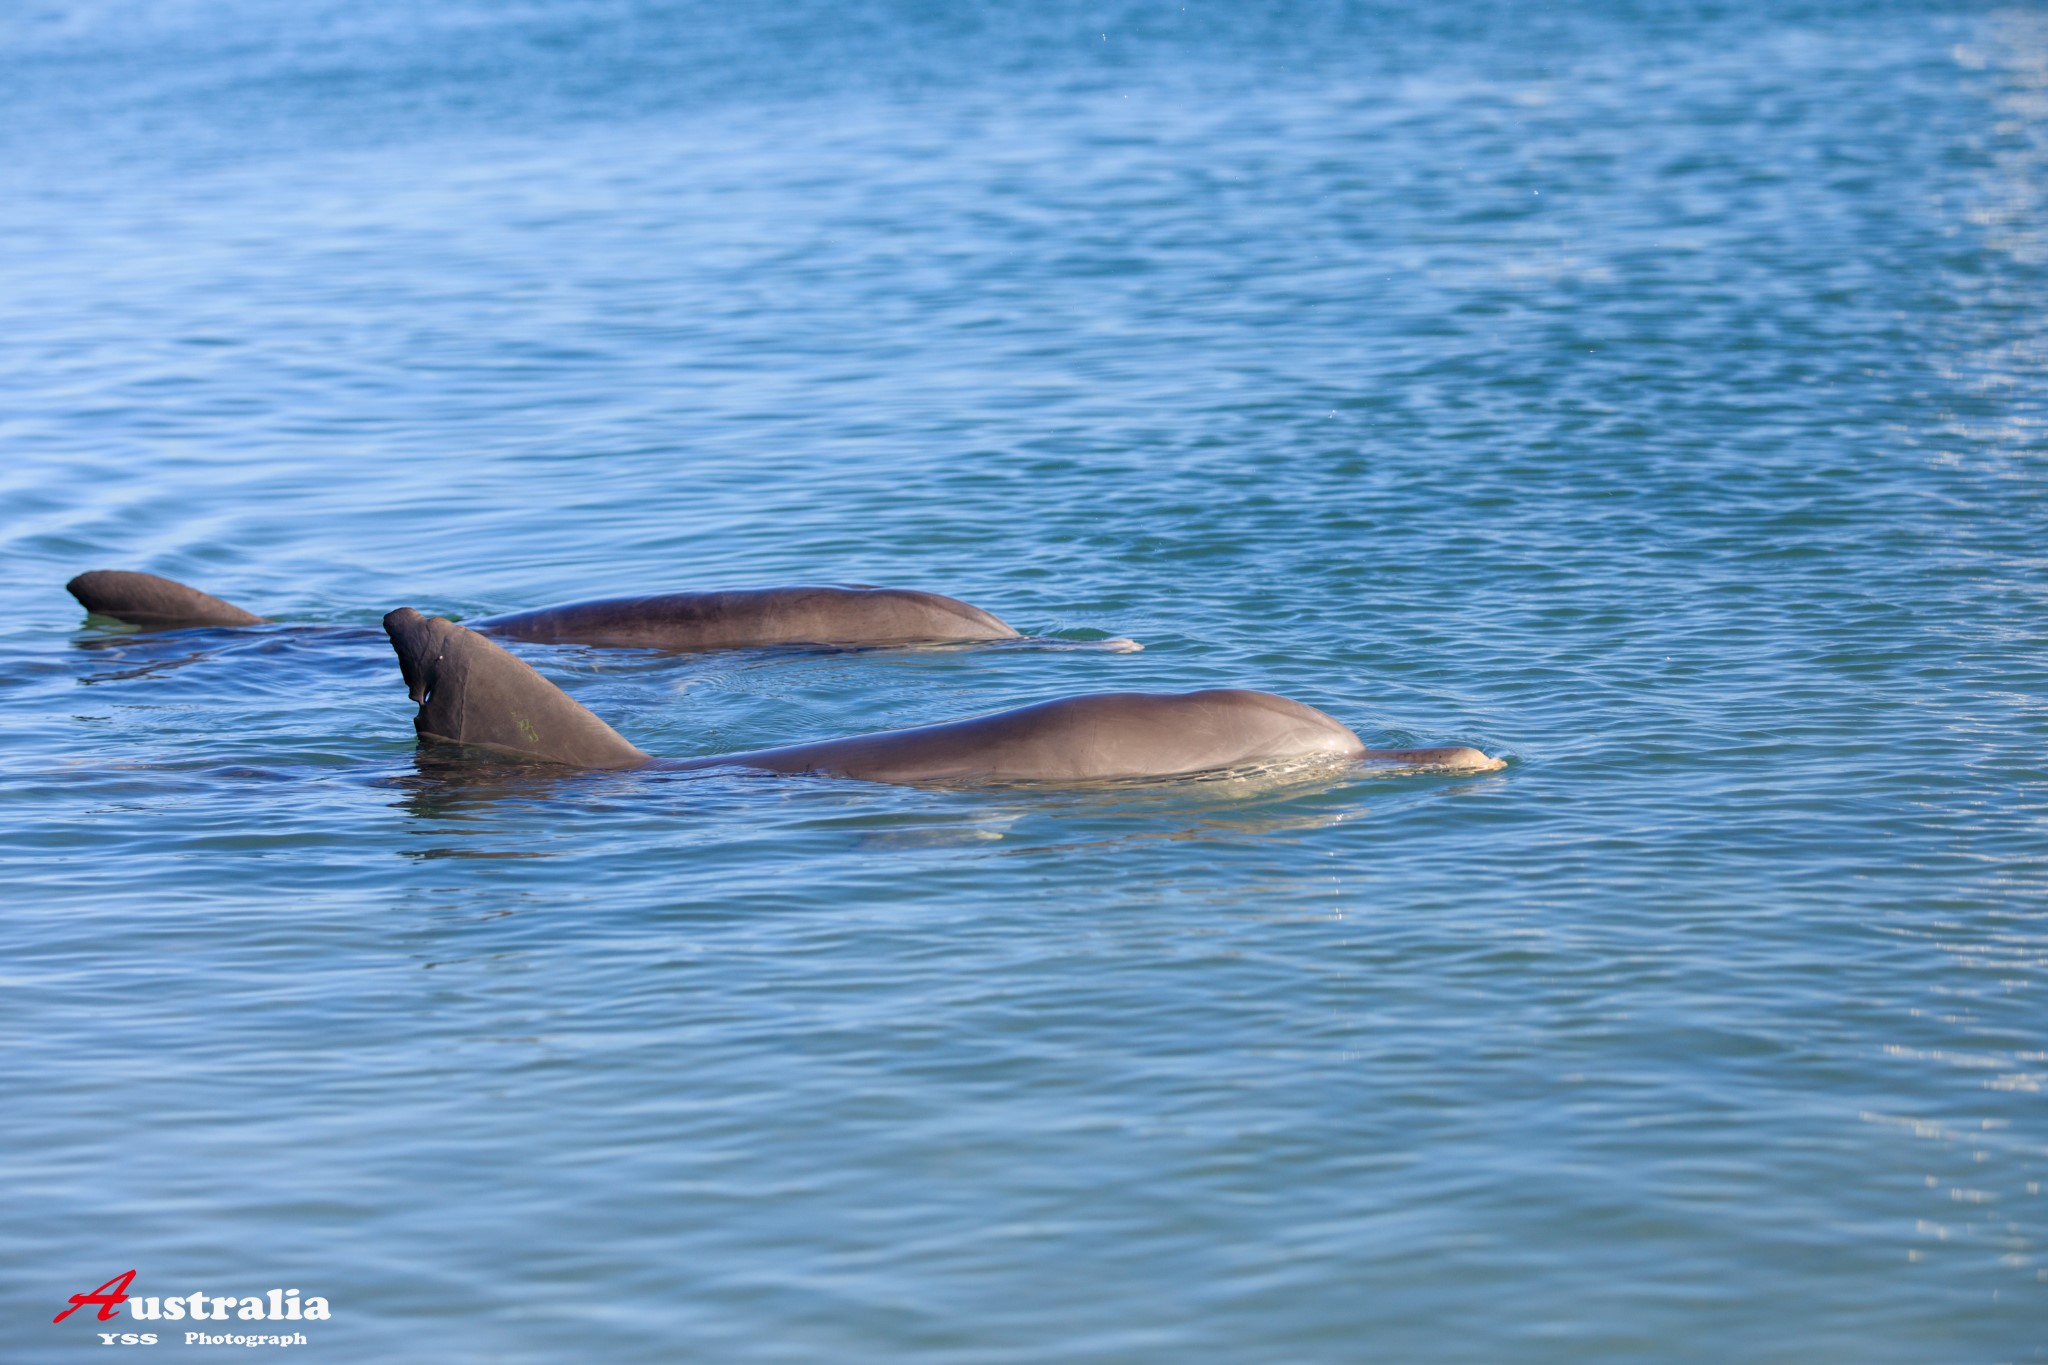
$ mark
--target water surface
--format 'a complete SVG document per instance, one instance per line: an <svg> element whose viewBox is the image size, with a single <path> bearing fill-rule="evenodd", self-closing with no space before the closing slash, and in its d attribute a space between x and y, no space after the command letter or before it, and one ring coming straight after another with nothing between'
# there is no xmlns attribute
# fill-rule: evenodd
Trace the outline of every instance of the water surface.
<svg viewBox="0 0 2048 1365"><path fill-rule="evenodd" d="M334 1302L310 1349L330 1360L2006 1361L2048 1354L2047 1018L2048 14L1954 4L1352 6L791 4L762 14L640 0L438 5L100 0L19 6L0 18L0 727L4 1289L8 1358L64 1359L97 1343L62 1301L132 1266L144 1293L302 1288ZM469 616L603 594L811 580L931 587L1069 643L1130 634L1143 653L1013 648L676 656L521 645L521 653L646 750L678 757L935 720L1087 690L1260 686L1324 707L1378 745L1473 743L1511 759L1505 772L1092 792L942 792L726 774L538 774L416 755L404 687L375 622L394 605ZM86 623L60 585L91 566L182 577L282 622L259 630L130 635Z"/></svg>

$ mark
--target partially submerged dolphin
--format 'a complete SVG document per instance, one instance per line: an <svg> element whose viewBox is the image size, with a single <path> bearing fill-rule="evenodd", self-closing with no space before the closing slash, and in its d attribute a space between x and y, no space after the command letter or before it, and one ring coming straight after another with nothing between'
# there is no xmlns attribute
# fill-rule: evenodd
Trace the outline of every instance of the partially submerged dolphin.
<svg viewBox="0 0 2048 1365"><path fill-rule="evenodd" d="M1168 777L1321 758L1484 772L1505 766L1474 748L1369 751L1349 729L1317 709L1268 693L1217 689L1186 694L1112 693L1062 699L956 722L815 743L682 760L659 760L643 752L500 645L455 623L402 607L383 618L410 694L419 707L415 726L420 738L585 769L742 767L780 773L827 775L901 784L1067 783Z"/></svg>
<svg viewBox="0 0 2048 1365"><path fill-rule="evenodd" d="M522 640L681 650L793 645L879 646L1022 639L1018 631L991 614L962 601L929 592L861 586L796 586L761 589L670 594L591 601L496 616L470 623L474 629ZM74 577L66 587L89 612L144 626L247 626L267 623L263 618L184 584L146 573L97 569ZM1108 646L1136 647L1129 641L1109 641Z"/></svg>
<svg viewBox="0 0 2048 1365"><path fill-rule="evenodd" d="M89 612L141 626L169 627L190 626L243 626L265 624L268 620L186 585L151 574L113 570L96 570L78 574L65 587Z"/></svg>
<svg viewBox="0 0 2048 1365"><path fill-rule="evenodd" d="M992 614L957 599L923 591L859 586L806 585L760 589L683 593L600 600L488 617L469 624L474 630L523 640L669 649L712 649L786 644L869 645L1021 639L1020 633Z"/></svg>

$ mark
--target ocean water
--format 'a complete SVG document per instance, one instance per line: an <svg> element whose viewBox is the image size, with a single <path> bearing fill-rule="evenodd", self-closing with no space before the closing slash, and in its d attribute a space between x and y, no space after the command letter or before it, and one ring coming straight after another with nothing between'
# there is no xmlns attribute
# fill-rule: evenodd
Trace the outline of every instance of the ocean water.
<svg viewBox="0 0 2048 1365"><path fill-rule="evenodd" d="M297 1359L428 1362L2016 1361L2048 1348L2048 11L2037 4L1354 5L790 3L29 0L0 12L0 1057L0 1357L43 1362L99 1349L91 1309L52 1325L67 1299L133 1267L137 1294L303 1292L332 1302ZM547 774L422 756L379 616L396 605L464 616L608 594L805 581L887 582L962 595L1052 644L974 649L682 655L521 646L521 654L648 751L678 757L943 719L1088 690L1258 686L1328 709L1374 744L1479 744L1504 772L1061 791L940 791L728 774ZM149 569L278 619L263 629L134 634L87 622L61 585L88 567Z"/></svg>

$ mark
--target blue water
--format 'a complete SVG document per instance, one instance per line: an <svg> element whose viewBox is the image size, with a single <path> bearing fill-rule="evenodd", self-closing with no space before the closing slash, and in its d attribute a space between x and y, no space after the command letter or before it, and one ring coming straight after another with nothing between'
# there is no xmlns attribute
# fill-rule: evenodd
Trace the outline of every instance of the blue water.
<svg viewBox="0 0 2048 1365"><path fill-rule="evenodd" d="M331 1361L2009 1361L2048 1352L2048 12L2037 4L1360 5L792 3L35 0L0 10L0 1047L0 1357L67 1361L99 1344L65 1299L133 1267L136 1293L320 1293L334 1306L303 1355ZM1041 648L679 656L523 646L519 652L648 751L677 757L938 720L1086 690L1259 686L1324 707L1379 745L1472 743L1511 759L1504 772L1080 793L931 791L727 774L538 775L416 757L404 684L375 622L395 605L466 616L615 593L798 581L866 581L948 591L1068 645L1130 634L1143 653ZM136 635L85 622L61 584L93 566L164 572L280 620L260 630Z"/></svg>

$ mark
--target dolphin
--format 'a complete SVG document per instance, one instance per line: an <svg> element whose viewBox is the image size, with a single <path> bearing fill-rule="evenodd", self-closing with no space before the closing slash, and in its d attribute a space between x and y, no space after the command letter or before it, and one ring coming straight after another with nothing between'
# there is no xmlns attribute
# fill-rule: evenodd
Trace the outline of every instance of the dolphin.
<svg viewBox="0 0 2048 1365"><path fill-rule="evenodd" d="M1322 759L1485 772L1506 766L1471 747L1371 751L1343 724L1314 708L1269 693L1225 688L1184 694L1110 693L1066 698L944 724L692 759L657 759L638 748L522 661L479 632L402 607L383 618L410 696L419 706L414 725L422 741L451 743L507 756L591 769L746 769L914 785L1066 784L1125 779L1161 779L1253 766Z"/></svg>
<svg viewBox="0 0 2048 1365"><path fill-rule="evenodd" d="M78 574L65 587L89 612L134 624L153 627L240 626L267 624L267 619L186 585L151 574L113 570L96 570Z"/></svg>
<svg viewBox="0 0 2048 1365"><path fill-rule="evenodd" d="M929 592L866 586L805 585L759 589L667 594L591 601L489 617L470 623L475 630L525 641L686 650L791 644L872 645L1021 639L1019 632L990 613L960 600Z"/></svg>
<svg viewBox="0 0 2048 1365"><path fill-rule="evenodd" d="M683 651L782 645L874 646L1019 640L1020 633L992 614L957 599L930 592L856 585L852 586L798 586L629 597L575 603L490 617L469 624L476 630L519 640ZM267 619L175 581L145 573L97 569L74 577L66 587L89 612L153 628L265 625ZM1101 641L1105 648L1135 650L1135 641Z"/></svg>

